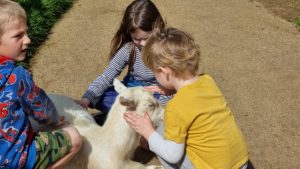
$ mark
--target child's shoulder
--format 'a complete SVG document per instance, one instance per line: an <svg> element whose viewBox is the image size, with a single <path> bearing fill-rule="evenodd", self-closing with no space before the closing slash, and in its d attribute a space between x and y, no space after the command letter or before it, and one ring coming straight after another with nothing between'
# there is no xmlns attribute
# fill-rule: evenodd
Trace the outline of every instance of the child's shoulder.
<svg viewBox="0 0 300 169"><path fill-rule="evenodd" d="M125 54L126 53L127 54L131 52L132 48L133 42L127 42L124 44L119 48L117 53L120 53Z"/></svg>
<svg viewBox="0 0 300 169"><path fill-rule="evenodd" d="M215 80L214 79L211 75L207 74L200 74L199 77L198 81L196 82L201 83L206 83L204 84L210 83L211 84L215 84Z"/></svg>
<svg viewBox="0 0 300 169"><path fill-rule="evenodd" d="M127 42L124 44L123 45L121 48L122 49L128 50L132 48L131 47L133 43L134 42Z"/></svg>
<svg viewBox="0 0 300 169"><path fill-rule="evenodd" d="M31 75L28 70L27 70L22 66L16 66L16 64L12 61L7 61L3 63L0 66L0 73L3 77L3 75L8 76L12 73L18 75L23 75L21 74L27 75Z"/></svg>
<svg viewBox="0 0 300 169"><path fill-rule="evenodd" d="M13 71L13 73L17 76L22 77L26 77L30 76L31 78L32 75L29 71L22 66L20 65L21 66L16 66Z"/></svg>

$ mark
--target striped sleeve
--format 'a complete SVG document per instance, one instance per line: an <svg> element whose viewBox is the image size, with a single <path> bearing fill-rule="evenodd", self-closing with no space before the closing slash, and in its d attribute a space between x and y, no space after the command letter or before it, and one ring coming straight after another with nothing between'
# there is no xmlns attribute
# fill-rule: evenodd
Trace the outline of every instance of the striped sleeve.
<svg viewBox="0 0 300 169"><path fill-rule="evenodd" d="M117 78L123 70L127 64L128 62L129 57L130 47L129 43L125 45L119 50L118 51L110 62L108 66L101 75L98 76L89 86L86 92L83 96L83 98L86 98L90 100L92 104L95 104L97 97L99 97L103 94L105 90L112 86L114 78Z"/></svg>
<svg viewBox="0 0 300 169"><path fill-rule="evenodd" d="M130 42L126 44L120 49L118 51L102 74L97 77L89 86L87 90L83 96L81 97L88 99L92 103L90 104L95 105L98 99L108 88L112 86L113 82L114 79L117 78L126 66L128 64L131 47L131 43ZM144 65L142 60L141 53L141 48L137 47L135 51L136 53L136 57L135 61L133 65L133 72L131 72L131 76L132 76L137 80L146 82L151 84L156 85L158 84L156 80L153 72ZM158 99L164 106L171 98L171 96L162 96Z"/></svg>

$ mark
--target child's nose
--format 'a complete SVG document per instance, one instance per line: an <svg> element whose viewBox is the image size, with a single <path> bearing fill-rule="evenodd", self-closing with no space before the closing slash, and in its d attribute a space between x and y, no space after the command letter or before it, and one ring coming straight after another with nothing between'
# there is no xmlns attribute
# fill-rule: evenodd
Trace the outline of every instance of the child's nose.
<svg viewBox="0 0 300 169"><path fill-rule="evenodd" d="M24 44L28 45L29 44L31 43L31 40L28 35L25 35L24 38Z"/></svg>
<svg viewBox="0 0 300 169"><path fill-rule="evenodd" d="M145 40L144 40L140 42L140 45L144 47L146 42Z"/></svg>

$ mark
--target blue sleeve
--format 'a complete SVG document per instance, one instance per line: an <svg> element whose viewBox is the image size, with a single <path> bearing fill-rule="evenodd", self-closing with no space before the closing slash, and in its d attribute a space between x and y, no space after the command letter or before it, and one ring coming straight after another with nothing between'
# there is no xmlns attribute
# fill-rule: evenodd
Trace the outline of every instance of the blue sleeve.
<svg viewBox="0 0 300 169"><path fill-rule="evenodd" d="M53 103L43 90L36 86L33 80L31 75L28 71L23 68L19 68L16 73L17 73L20 78L19 79L19 85L18 96L20 100L21 106L22 106L24 111L28 114L34 119L40 123L45 124L54 124L58 123L59 117L55 107Z"/></svg>

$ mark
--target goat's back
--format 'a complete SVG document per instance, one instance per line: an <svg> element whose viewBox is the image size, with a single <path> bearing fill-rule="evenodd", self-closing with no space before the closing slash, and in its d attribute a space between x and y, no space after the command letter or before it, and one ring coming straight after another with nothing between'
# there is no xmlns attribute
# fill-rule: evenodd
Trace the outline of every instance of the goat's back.
<svg viewBox="0 0 300 169"><path fill-rule="evenodd" d="M131 160L134 150L138 144L139 135L133 131L127 124L123 118L123 113L127 111L134 111L141 115L145 112L148 112L152 120L156 121L162 118L163 108L152 95L151 93L139 87L132 88L129 88L121 92L117 98L110 111L106 122L103 127L98 126L90 114L84 109L70 98L66 96L49 94L49 96L55 105L59 114L65 116L65 118L70 124L78 129L84 140L83 147L76 157L66 166L63 168L76 169L82 168L97 169L120 169L127 165L132 166L131 168L144 168L144 165L136 163Z"/></svg>

